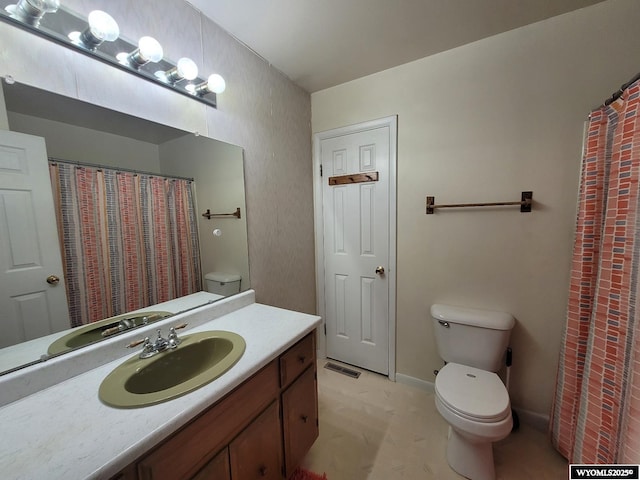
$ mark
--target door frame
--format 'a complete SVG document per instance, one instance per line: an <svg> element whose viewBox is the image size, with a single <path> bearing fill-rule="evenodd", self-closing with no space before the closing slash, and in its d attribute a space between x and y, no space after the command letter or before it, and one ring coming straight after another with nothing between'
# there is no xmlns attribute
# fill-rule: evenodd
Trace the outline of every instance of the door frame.
<svg viewBox="0 0 640 480"><path fill-rule="evenodd" d="M315 250L316 284L316 310L318 315L322 317L323 323L318 329L318 352L320 357L326 357L326 328L324 274L324 247L322 182L324 177L320 176L321 160L321 153L320 148L322 140L383 127L389 127L389 265L385 273L388 283L389 304L388 309L389 330L388 335L389 370L388 377L391 381L395 381L396 373L396 292L397 218L397 115L391 116L337 128L313 134L313 188L314 210Z"/></svg>

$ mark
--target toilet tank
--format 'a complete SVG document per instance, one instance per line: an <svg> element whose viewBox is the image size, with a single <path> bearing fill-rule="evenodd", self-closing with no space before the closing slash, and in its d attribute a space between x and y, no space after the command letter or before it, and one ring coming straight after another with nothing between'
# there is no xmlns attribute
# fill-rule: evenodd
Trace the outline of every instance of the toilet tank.
<svg viewBox="0 0 640 480"><path fill-rule="evenodd" d="M430 310L439 355L445 362L462 364L494 372L498 371L502 366L515 320L511 314L505 312L459 307L440 304L433 304Z"/></svg>
<svg viewBox="0 0 640 480"><path fill-rule="evenodd" d="M207 291L213 293L224 296L227 296L239 293L240 289L241 279L240 275L221 272L210 272L205 275L206 285Z"/></svg>

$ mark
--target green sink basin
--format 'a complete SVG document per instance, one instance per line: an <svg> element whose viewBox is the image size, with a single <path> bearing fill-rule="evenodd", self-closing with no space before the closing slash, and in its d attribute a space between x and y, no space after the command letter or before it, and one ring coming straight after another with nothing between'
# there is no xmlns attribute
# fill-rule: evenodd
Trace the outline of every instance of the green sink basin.
<svg viewBox="0 0 640 480"><path fill-rule="evenodd" d="M142 326L146 316L147 325L173 315L173 313L166 311L145 311L140 312L125 314L109 318L75 328L68 334L55 340L48 348L48 353L52 355L64 352L75 348L84 346L111 336L123 331Z"/></svg>
<svg viewBox="0 0 640 480"><path fill-rule="evenodd" d="M228 371L243 355L246 345L242 337L232 332L224 331L206 331L183 336L179 346L172 350L167 350L147 359L140 359L137 355L121 364L106 377L99 388L99 397L105 404L119 408L136 408L156 404L176 398L206 385Z"/></svg>

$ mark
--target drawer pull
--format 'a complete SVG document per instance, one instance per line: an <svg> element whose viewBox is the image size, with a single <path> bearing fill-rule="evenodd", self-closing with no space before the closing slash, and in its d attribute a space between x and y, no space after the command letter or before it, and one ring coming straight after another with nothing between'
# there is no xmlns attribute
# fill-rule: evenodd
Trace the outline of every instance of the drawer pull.
<svg viewBox="0 0 640 480"><path fill-rule="evenodd" d="M308 417L307 415L301 415L301 420L304 422L302 423L307 423Z"/></svg>
<svg viewBox="0 0 640 480"><path fill-rule="evenodd" d="M267 475L267 467L263 466L259 468L259 471L260 475L264 477L265 476Z"/></svg>
<svg viewBox="0 0 640 480"><path fill-rule="evenodd" d="M298 355L298 361L302 364L303 362L304 364L306 360L306 356L302 355L300 355L299 357Z"/></svg>

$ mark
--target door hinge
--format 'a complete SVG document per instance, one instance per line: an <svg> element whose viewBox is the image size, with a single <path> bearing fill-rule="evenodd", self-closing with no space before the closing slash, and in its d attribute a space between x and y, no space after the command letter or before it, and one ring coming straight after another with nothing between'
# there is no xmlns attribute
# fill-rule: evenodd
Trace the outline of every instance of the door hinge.
<svg viewBox="0 0 640 480"><path fill-rule="evenodd" d="M322 178L323 174L323 168L321 163L320 168L320 175Z"/></svg>
<svg viewBox="0 0 640 480"><path fill-rule="evenodd" d="M325 322L324 327L324 334L326 337L327 333L327 327Z"/></svg>

